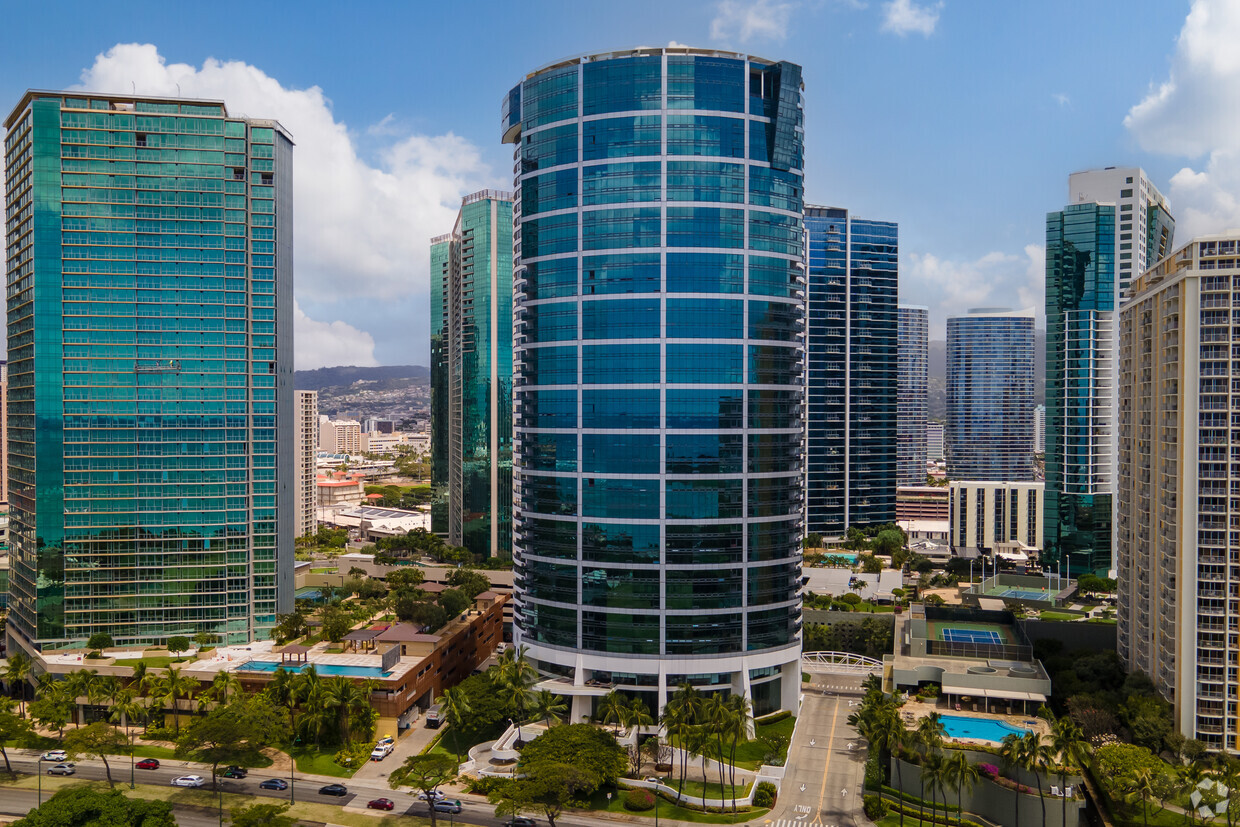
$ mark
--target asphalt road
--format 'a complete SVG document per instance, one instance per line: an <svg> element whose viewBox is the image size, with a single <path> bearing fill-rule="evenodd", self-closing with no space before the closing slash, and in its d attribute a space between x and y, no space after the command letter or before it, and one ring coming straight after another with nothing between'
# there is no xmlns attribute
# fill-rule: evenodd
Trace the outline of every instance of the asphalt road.
<svg viewBox="0 0 1240 827"><path fill-rule="evenodd" d="M862 692L859 677L815 675L814 680L833 689L806 688L794 739L789 748L787 767L776 806L766 818L767 827L852 827L868 823L862 815L862 790L866 752L864 745L846 720L860 700Z"/></svg>

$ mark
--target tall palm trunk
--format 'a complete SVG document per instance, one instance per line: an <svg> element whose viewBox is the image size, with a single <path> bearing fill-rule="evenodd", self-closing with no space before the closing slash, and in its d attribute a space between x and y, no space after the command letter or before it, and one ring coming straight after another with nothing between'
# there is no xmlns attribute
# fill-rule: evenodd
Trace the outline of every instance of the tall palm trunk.
<svg viewBox="0 0 1240 827"><path fill-rule="evenodd" d="M900 827L904 826L904 811L902 775L901 761L898 754L894 756L897 776L898 794L897 798L899 809L899 821ZM881 797L881 788L880 790L880 799Z"/></svg>
<svg viewBox="0 0 1240 827"><path fill-rule="evenodd" d="M1042 786L1040 779L1040 774L1035 768L1034 772L1036 784L1037 782L1040 802L1042 813L1042 824L1046 825L1046 806Z"/></svg>
<svg viewBox="0 0 1240 827"><path fill-rule="evenodd" d="M963 780L959 780L957 786L957 795L958 817L958 825L962 825L963 807L962 794Z"/></svg>

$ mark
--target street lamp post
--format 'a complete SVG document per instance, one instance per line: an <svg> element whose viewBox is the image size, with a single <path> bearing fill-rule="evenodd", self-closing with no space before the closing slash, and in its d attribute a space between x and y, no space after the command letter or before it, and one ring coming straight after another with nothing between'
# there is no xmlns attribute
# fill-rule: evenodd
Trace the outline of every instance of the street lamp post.
<svg viewBox="0 0 1240 827"><path fill-rule="evenodd" d="M295 776L295 759L292 754L292 749L290 749L290 757L291 761L289 789L290 795L290 804L295 803L295 790L294 786Z"/></svg>
<svg viewBox="0 0 1240 827"><path fill-rule="evenodd" d="M131 726L130 728L131 748L131 780L130 785L132 791L135 787L134 760L134 734Z"/></svg>
<svg viewBox="0 0 1240 827"><path fill-rule="evenodd" d="M37 760L37 764L38 768L37 772L38 776L38 806L41 807L42 801L41 793L42 767L43 759L41 754Z"/></svg>

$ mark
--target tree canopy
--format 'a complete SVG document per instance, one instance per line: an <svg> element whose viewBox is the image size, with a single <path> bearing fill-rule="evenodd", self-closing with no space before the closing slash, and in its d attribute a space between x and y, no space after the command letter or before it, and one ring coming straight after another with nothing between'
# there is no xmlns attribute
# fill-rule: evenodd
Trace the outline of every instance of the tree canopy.
<svg viewBox="0 0 1240 827"><path fill-rule="evenodd" d="M113 783L107 756L126 752L130 743L122 732L104 721L96 721L84 727L78 727L66 734L63 740L64 748L71 756L83 755L100 758L104 764L109 786Z"/></svg>
<svg viewBox="0 0 1240 827"><path fill-rule="evenodd" d="M625 770L627 762L626 752L611 733L588 724L569 724L552 728L525 746L521 755L523 770L533 777L556 773L559 766L570 765L585 773L586 779L593 789L615 781Z"/></svg>
<svg viewBox="0 0 1240 827"><path fill-rule="evenodd" d="M290 735L289 716L287 710L275 704L265 695L237 695L228 703L217 706L205 715L195 718L181 733L177 741L176 753L179 758L195 752L203 762L212 764L213 774L217 774L219 765L223 763L246 764L262 749L286 741Z"/></svg>
<svg viewBox="0 0 1240 827"><path fill-rule="evenodd" d="M119 790L102 791L82 786L73 786L59 791L37 808L15 823L15 827L177 827L171 804L165 801L126 798Z"/></svg>
<svg viewBox="0 0 1240 827"><path fill-rule="evenodd" d="M289 808L289 804L256 804L249 806L238 807L230 810L230 819L232 827L293 827L298 823L298 819L284 815Z"/></svg>
<svg viewBox="0 0 1240 827"><path fill-rule="evenodd" d="M441 785L455 780L458 766L456 761L450 756L438 753L429 753L410 757L389 775L389 785L394 789L404 786L411 786L425 794L428 811L432 826L436 823L436 812L434 806L434 797L430 794Z"/></svg>

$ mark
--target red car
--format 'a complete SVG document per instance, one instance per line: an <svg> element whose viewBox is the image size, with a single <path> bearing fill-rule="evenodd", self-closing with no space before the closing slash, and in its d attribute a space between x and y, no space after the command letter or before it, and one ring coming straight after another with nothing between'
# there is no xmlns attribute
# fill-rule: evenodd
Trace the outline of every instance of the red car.
<svg viewBox="0 0 1240 827"><path fill-rule="evenodd" d="M394 801L384 798L379 798L374 800L369 801L367 805L368 809L373 809L391 811L394 807Z"/></svg>
<svg viewBox="0 0 1240 827"><path fill-rule="evenodd" d="M136 763L135 767L142 769L157 769L160 767L160 763L157 759L151 758L146 758Z"/></svg>

